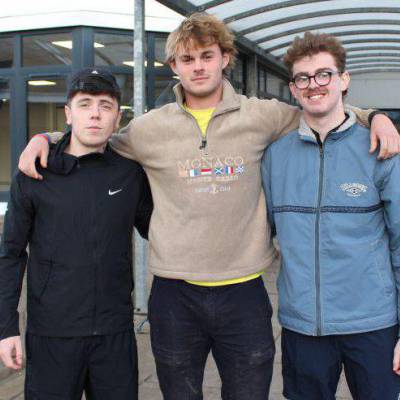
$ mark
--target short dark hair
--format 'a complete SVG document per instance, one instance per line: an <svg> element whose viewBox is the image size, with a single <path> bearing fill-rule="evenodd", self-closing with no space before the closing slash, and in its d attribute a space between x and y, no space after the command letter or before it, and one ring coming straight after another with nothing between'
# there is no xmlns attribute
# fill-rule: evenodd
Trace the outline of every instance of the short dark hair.
<svg viewBox="0 0 400 400"><path fill-rule="evenodd" d="M79 92L81 92L95 95L100 94L106 94L117 100L119 107L121 102L121 91L115 78L111 73L103 69L91 68L87 68L77 72L72 78L69 85L67 95L67 102L69 103L74 96Z"/></svg>

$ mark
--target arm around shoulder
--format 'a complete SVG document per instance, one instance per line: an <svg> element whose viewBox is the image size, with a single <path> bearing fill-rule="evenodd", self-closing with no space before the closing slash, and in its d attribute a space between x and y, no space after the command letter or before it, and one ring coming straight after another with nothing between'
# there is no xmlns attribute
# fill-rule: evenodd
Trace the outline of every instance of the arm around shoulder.
<svg viewBox="0 0 400 400"><path fill-rule="evenodd" d="M43 176L38 173L36 166L36 159L40 158L40 163L43 168L47 168L47 163L49 151L49 143L56 143L61 139L64 134L61 132L52 132L50 133L45 133L36 135L31 139L26 147L20 156L19 161L18 167L21 172L30 177L35 179L42 180Z"/></svg>
<svg viewBox="0 0 400 400"><path fill-rule="evenodd" d="M372 112L373 114L374 110L372 109L363 109L350 105L346 104L346 108L351 110L356 115L357 121L358 122L365 127L370 127L369 117Z"/></svg>
<svg viewBox="0 0 400 400"><path fill-rule="evenodd" d="M272 133L271 140L272 141L276 140L299 127L301 111L298 107L273 99L270 100L257 100L257 106L260 117L263 121L262 122L268 132Z"/></svg>
<svg viewBox="0 0 400 400"><path fill-rule="evenodd" d="M378 159L386 159L392 157L396 154L400 153L400 136L395 126L388 116L383 113L370 109L365 110L352 106L346 105L346 107L353 111L357 115L357 120L360 124L370 128L371 135L370 136L371 143L370 148L370 153L373 153L377 148L379 143L379 150Z"/></svg>
<svg viewBox="0 0 400 400"><path fill-rule="evenodd" d="M135 150L133 143L133 139L136 123L136 122L133 118L126 127L122 128L118 133L112 135L110 139L110 144L114 151L115 151L122 156L129 159L136 160Z"/></svg>

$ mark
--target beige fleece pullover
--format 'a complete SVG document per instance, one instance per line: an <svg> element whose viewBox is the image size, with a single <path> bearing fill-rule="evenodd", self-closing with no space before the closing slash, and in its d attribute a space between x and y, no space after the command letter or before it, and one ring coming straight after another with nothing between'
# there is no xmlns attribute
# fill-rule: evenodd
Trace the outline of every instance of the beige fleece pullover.
<svg viewBox="0 0 400 400"><path fill-rule="evenodd" d="M223 86L223 98L216 108L208 126L206 134L207 145L203 147L201 132L194 118L183 107L183 92L180 83L174 88L177 102L152 111L134 120L118 134L112 136L111 145L120 155L136 160L142 164L149 178L154 204L149 236L150 243L149 266L152 273L161 277L203 281L217 281L241 277L257 272L270 265L275 255L267 222L265 201L261 183L260 162L265 148L280 136L298 127L300 114L298 109L276 100L261 100L236 94L229 82L225 80ZM362 122L366 122L369 112L357 111L358 116L362 116Z"/></svg>

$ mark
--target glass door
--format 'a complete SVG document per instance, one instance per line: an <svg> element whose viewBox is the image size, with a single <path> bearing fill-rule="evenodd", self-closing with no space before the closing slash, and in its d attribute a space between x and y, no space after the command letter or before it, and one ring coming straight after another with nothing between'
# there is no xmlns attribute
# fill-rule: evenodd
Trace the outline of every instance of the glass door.
<svg viewBox="0 0 400 400"><path fill-rule="evenodd" d="M34 135L41 132L62 131L65 129L65 118L64 107L66 100L66 78L63 76L41 76L27 79L27 99L28 121L28 140Z"/></svg>
<svg viewBox="0 0 400 400"><path fill-rule="evenodd" d="M5 192L9 191L11 178L11 144L10 111L10 89L9 80L5 78L0 78L0 192Z"/></svg>

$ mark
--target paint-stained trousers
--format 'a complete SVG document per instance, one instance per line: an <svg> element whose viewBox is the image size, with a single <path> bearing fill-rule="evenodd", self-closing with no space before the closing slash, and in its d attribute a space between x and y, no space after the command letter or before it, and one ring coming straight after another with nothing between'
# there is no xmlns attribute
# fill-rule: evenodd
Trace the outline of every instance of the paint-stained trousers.
<svg viewBox="0 0 400 400"><path fill-rule="evenodd" d="M211 350L222 380L222 391L221 395L223 400L267 400L271 380L275 349L271 323L272 308L261 277L242 283L217 287L205 287L193 285L181 280L167 279L155 277L149 301L149 317L151 328L151 341L161 390L165 400L203 400L202 386L205 364Z"/></svg>

